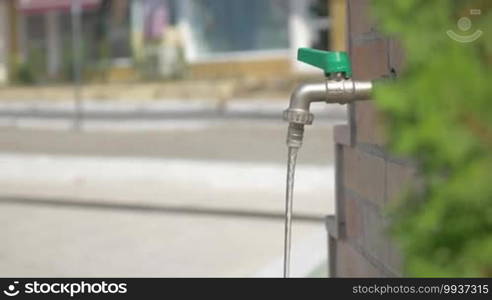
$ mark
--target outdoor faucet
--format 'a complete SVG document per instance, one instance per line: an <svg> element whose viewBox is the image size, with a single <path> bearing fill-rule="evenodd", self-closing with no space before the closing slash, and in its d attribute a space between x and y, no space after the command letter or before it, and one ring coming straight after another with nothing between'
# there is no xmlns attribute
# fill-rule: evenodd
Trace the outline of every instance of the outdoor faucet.
<svg viewBox="0 0 492 300"><path fill-rule="evenodd" d="M298 60L322 69L326 78L325 82L304 84L297 87L291 96L289 108L283 112L283 119L289 122L289 126L287 138L287 143L288 147L300 148L302 144L304 129L304 125L311 125L315 116L310 111L310 104L313 102L320 102L346 104L358 100L369 100L372 90L372 81L353 81L350 61L347 52L334 52L324 51L307 48L300 48L298 51Z"/></svg>
<svg viewBox="0 0 492 300"><path fill-rule="evenodd" d="M337 103L343 104L352 102L358 100L369 100L372 90L372 82L368 81L353 81L350 61L346 52L329 52L305 48L298 49L298 60L320 68L324 71L326 78L325 82L300 85L291 95L289 108L285 110L283 116L285 120L289 122L287 138L288 154L287 175L285 221L284 262L284 277L289 277L290 261L291 235L293 197L295 166L297 157L297 153L302 144L304 132L304 126L312 124L314 116L310 111L310 103L315 102Z"/></svg>

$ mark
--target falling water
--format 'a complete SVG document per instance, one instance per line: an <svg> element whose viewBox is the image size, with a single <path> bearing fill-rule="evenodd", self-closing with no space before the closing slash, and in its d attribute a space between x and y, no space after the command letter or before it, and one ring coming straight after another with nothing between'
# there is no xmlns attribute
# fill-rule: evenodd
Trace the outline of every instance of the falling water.
<svg viewBox="0 0 492 300"><path fill-rule="evenodd" d="M289 277L290 261L291 239L292 210L293 202L293 192L294 184L295 170L297 155L299 148L297 147L288 147L288 161L287 170L286 193L285 222L285 229L284 252L284 274L283 274L285 278Z"/></svg>

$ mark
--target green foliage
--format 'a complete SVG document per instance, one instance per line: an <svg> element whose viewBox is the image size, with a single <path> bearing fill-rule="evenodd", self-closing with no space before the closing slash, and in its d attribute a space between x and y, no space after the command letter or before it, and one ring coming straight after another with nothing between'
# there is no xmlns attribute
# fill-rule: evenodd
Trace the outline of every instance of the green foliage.
<svg viewBox="0 0 492 300"><path fill-rule="evenodd" d="M29 64L25 63L21 63L21 64L16 65L13 72L13 77L12 81L15 83L20 84L30 85L36 83L36 79L33 71L31 66Z"/></svg>
<svg viewBox="0 0 492 300"><path fill-rule="evenodd" d="M405 50L406 58L405 72L393 83L382 85L376 88L376 102L383 112L386 120L390 148L397 153L418 159L424 186L410 193L396 211L394 233L401 246L405 258L407 275L416 276L492 276L492 61L492 1L466 0L414 0L396 1L380 0L374 2L374 11L383 32L398 39ZM447 36L447 29L462 35L469 35L476 30L483 30L483 35L472 43L460 43ZM466 32L457 28L457 21L462 17L469 17L474 26ZM469 15L472 8L481 10L481 15Z"/></svg>
<svg viewBox="0 0 492 300"><path fill-rule="evenodd" d="M39 83L43 78L46 68L44 61L44 56L45 52L38 48L33 47L34 49L29 52L25 60L21 61L17 59L11 63L12 76L12 81L17 84L26 85L31 85Z"/></svg>

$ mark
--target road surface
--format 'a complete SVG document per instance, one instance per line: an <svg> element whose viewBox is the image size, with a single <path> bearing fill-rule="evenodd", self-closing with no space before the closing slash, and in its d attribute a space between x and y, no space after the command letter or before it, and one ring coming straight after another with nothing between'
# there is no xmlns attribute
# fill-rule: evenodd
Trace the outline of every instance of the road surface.
<svg viewBox="0 0 492 300"><path fill-rule="evenodd" d="M279 120L235 119L212 118L204 120L176 120L175 126L156 129L130 130L95 129L79 132L49 129L22 129L0 126L0 237L0 276L165 276L193 277L197 276L228 277L280 276L283 241L284 178L286 151L284 144L286 125ZM322 220L324 216L333 212L333 148L331 132L334 123L324 120L308 128L304 148L300 152L294 209L297 213L293 238L293 276L309 276L317 268L317 275L326 275L326 234Z"/></svg>

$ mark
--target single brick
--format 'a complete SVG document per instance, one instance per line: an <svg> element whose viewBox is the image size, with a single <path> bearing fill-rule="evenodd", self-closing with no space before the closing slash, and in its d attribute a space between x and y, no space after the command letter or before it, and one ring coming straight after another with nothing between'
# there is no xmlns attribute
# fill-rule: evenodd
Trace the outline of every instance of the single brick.
<svg viewBox="0 0 492 300"><path fill-rule="evenodd" d="M350 240L356 245L362 247L363 243L364 231L363 208L361 203L352 195L348 192L343 194L343 198L345 209L344 214L346 239Z"/></svg>
<svg viewBox="0 0 492 300"><path fill-rule="evenodd" d="M352 45L350 48L350 54L352 65L354 79L361 80L371 80L390 75L390 69L388 65L389 59L388 39L375 39L356 45Z"/></svg>
<svg viewBox="0 0 492 300"><path fill-rule="evenodd" d="M373 265L364 257L343 240L336 240L336 257L335 272L336 277L381 277L384 272Z"/></svg>
<svg viewBox="0 0 492 300"><path fill-rule="evenodd" d="M371 101L356 102L354 107L356 130L355 129L356 141L358 143L362 143L373 144L383 146L386 144L385 134L380 113L376 110L374 103Z"/></svg>
<svg viewBox="0 0 492 300"><path fill-rule="evenodd" d="M367 205L363 211L363 222L364 220L363 229L363 244L362 248L364 249L366 254L374 258L380 263L384 265L389 263L389 239L387 235L387 228L386 223L383 217L379 211L373 206Z"/></svg>
<svg viewBox="0 0 492 300"><path fill-rule="evenodd" d="M350 33L350 36L358 36L362 34L370 32L375 31L376 27L376 23L369 12L371 8L369 0L347 0L348 16L348 21Z"/></svg>
<svg viewBox="0 0 492 300"><path fill-rule="evenodd" d="M387 182L386 187L387 191L386 193L387 197L386 202L391 202L398 201L399 198L412 187L415 185L416 177L416 168L409 165L404 165L392 162L387 162L386 181Z"/></svg>
<svg viewBox="0 0 492 300"><path fill-rule="evenodd" d="M343 186L354 192L364 199L368 200L379 206L384 206L385 196L385 162L383 158L367 153L362 152L353 147L343 147L342 163Z"/></svg>
<svg viewBox="0 0 492 300"><path fill-rule="evenodd" d="M403 258L401 252L401 251L397 245L394 241L390 241L389 246L389 261L388 266L389 264L389 269L398 274L402 274L404 265L403 262Z"/></svg>

